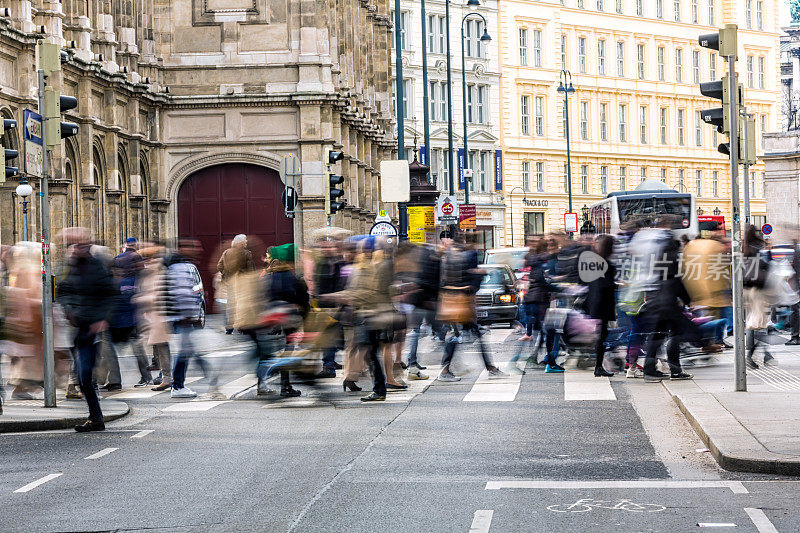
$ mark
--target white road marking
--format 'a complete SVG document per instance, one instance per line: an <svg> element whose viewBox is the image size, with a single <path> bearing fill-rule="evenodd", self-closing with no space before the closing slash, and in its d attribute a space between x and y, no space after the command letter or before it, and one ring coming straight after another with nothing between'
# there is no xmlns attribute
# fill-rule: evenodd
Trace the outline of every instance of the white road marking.
<svg viewBox="0 0 800 533"><path fill-rule="evenodd" d="M54 474L49 474L37 480L23 486L12 492L17 493L25 493L41 485L58 477L64 473L56 473Z"/></svg>
<svg viewBox="0 0 800 533"><path fill-rule="evenodd" d="M255 385L257 380L256 374L247 374L228 383L220 387L220 392L225 395L226 398L230 399L236 394Z"/></svg>
<svg viewBox="0 0 800 533"><path fill-rule="evenodd" d="M219 351L207 353L203 355L203 357L210 358L228 358L233 357L247 353L246 351L238 350L226 350L224 351Z"/></svg>
<svg viewBox="0 0 800 533"><path fill-rule="evenodd" d="M737 527L735 523L712 523L698 522L697 525L701 528L710 528L731 527Z"/></svg>
<svg viewBox="0 0 800 533"><path fill-rule="evenodd" d="M610 384L609 378L605 377L595 377L592 372L580 371L569 371L564 373L564 400L569 401L602 400L617 400L615 394Z"/></svg>
<svg viewBox="0 0 800 533"><path fill-rule="evenodd" d="M129 438L142 438L148 435L153 432L155 431L151 429L147 429L149 430L142 430L136 433Z"/></svg>
<svg viewBox="0 0 800 533"><path fill-rule="evenodd" d="M151 387L142 387L144 388L128 390L115 394L107 396L106 398L121 399L146 399L170 391L169 387L162 391L155 391L151 390ZM198 376L185 379L185 384L193 383L202 379L202 377Z"/></svg>
<svg viewBox="0 0 800 533"><path fill-rule="evenodd" d="M754 370L749 371L766 384L778 390L785 391L795 391L800 390L800 378L785 370L772 366L766 366L766 365Z"/></svg>
<svg viewBox="0 0 800 533"><path fill-rule="evenodd" d="M744 510L748 515L756 527L759 533L778 533L776 528L762 510L757 508L744 508Z"/></svg>
<svg viewBox="0 0 800 533"><path fill-rule="evenodd" d="M734 494L746 494L750 492L738 481L706 480L692 480L688 481L668 480L638 480L622 481L616 480L594 481L558 481L536 480L501 480L501 481L488 481L484 490L513 489L621 489L627 488L638 489L658 488L671 489L724 488L729 488Z"/></svg>
<svg viewBox="0 0 800 533"><path fill-rule="evenodd" d="M488 533L490 529L491 523L493 516L493 510L478 510L475 511L473 520L470 528L469 533Z"/></svg>
<svg viewBox="0 0 800 533"><path fill-rule="evenodd" d="M173 404L163 409L164 411L173 412L192 412L207 411L219 405L230 402L229 400L219 401L209 401L201 400L199 401L192 401Z"/></svg>
<svg viewBox="0 0 800 533"><path fill-rule="evenodd" d="M483 369L468 394L464 397L462 401L469 402L510 402L514 401L519 389L521 383L522 375L516 374L511 374L506 377L498 379L489 379L488 375L488 371ZM496 363L499 368L503 368L507 363Z"/></svg>
<svg viewBox="0 0 800 533"><path fill-rule="evenodd" d="M115 451L119 449L119 448L114 447L110 447L108 448L104 448L104 449L89 456L85 457L85 460L92 460L97 459L114 452Z"/></svg>

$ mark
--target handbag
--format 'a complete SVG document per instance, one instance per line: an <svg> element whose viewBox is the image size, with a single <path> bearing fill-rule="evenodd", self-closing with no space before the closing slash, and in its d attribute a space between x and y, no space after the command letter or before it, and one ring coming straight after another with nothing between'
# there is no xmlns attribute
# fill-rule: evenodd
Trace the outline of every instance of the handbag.
<svg viewBox="0 0 800 533"><path fill-rule="evenodd" d="M475 296L469 292L466 287L445 287L440 291L437 315L437 319L442 322L447 323L466 324L475 322L476 318L475 305Z"/></svg>

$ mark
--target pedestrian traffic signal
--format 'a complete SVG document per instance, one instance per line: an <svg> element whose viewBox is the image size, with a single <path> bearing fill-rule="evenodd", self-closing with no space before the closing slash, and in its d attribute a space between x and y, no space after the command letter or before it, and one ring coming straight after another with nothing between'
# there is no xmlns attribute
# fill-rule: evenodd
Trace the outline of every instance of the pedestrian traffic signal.
<svg viewBox="0 0 800 533"><path fill-rule="evenodd" d="M727 73L721 80L700 83L700 91L702 95L722 101L722 107L701 110L700 113L703 121L716 127L718 132L727 134L730 133L730 127L729 106L730 100L728 92L729 81Z"/></svg>
<svg viewBox="0 0 800 533"><path fill-rule="evenodd" d="M18 175L18 167L12 167L6 166L7 162L18 157L18 151L11 149L0 150L0 169L3 169L2 174L0 176L0 183L5 182L7 178L13 177ZM2 119L2 131L0 131L0 138L4 137L6 132L16 128L17 124L16 120L10 119Z"/></svg>
<svg viewBox="0 0 800 533"><path fill-rule="evenodd" d="M345 154L341 151L337 151L331 150L328 153L328 164L331 165L335 164L339 160L343 159L344 155Z"/></svg>
<svg viewBox="0 0 800 533"><path fill-rule="evenodd" d="M717 50L720 56L727 58L729 56L737 56L738 25L734 24L727 24L716 33L704 34L699 36L698 41L701 47Z"/></svg>
<svg viewBox="0 0 800 533"><path fill-rule="evenodd" d="M333 173L331 166L344 157L343 152L331 150L328 153L328 169L324 178L324 192L325 212L328 217L343 209L346 204L345 200L338 200L344 195L344 191L341 187L344 181L344 177Z"/></svg>
<svg viewBox="0 0 800 533"><path fill-rule="evenodd" d="M58 120L58 127L56 127L56 122L48 122L45 129L46 141L47 148L50 149L60 145L62 139L77 135L78 131L78 125L72 122L61 121L61 114L77 107L78 103L77 98L70 96L58 95L53 87L49 86L45 88L44 99L44 120L49 121L53 121Z"/></svg>
<svg viewBox="0 0 800 533"><path fill-rule="evenodd" d="M719 100L722 107L700 110L700 116L703 121L716 127L718 132L726 134L730 137L739 135L739 123L738 116L731 117L731 103L735 104L737 111L743 100L742 89L738 82L738 76L735 72L735 64L737 52L737 35L738 27L734 24L727 24L719 32L700 35L698 41L700 46L719 51L719 55L729 62L728 71L720 80L700 83L700 91L703 96ZM730 155L730 143L723 143L718 146L718 151L723 154ZM733 86L738 88L738 94L731 94L731 81L733 81Z"/></svg>

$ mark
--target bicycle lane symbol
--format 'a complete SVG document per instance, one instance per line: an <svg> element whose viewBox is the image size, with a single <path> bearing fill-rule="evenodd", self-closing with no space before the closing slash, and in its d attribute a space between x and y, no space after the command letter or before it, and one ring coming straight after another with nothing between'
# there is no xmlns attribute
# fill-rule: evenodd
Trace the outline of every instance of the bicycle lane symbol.
<svg viewBox="0 0 800 533"><path fill-rule="evenodd" d="M589 512L595 509L619 510L636 513L655 512L660 512L666 510L665 506L654 504L645 504L635 503L631 500L623 499L618 500L612 505L611 501L589 499L583 498L571 504L556 504L548 506L547 509L553 512L566 513L576 513Z"/></svg>

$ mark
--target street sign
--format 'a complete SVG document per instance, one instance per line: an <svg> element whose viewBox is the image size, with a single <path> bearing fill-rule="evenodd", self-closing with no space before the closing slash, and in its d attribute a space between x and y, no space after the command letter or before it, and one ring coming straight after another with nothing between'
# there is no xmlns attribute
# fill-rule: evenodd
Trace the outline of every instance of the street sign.
<svg viewBox="0 0 800 533"><path fill-rule="evenodd" d="M573 233L578 231L578 213L564 213L564 222L565 232L569 233Z"/></svg>
<svg viewBox="0 0 800 533"><path fill-rule="evenodd" d="M42 131L42 115L30 110L26 109L23 112L23 123L24 149L23 172L29 175L41 178L44 153Z"/></svg>
<svg viewBox="0 0 800 533"><path fill-rule="evenodd" d="M382 236L395 237L398 235L397 228L388 222L380 221L382 222L376 222L372 227L370 231L370 235L375 236Z"/></svg>
<svg viewBox="0 0 800 533"><path fill-rule="evenodd" d="M475 204L463 204L459 206L459 221L461 229L476 229L476 217L477 213Z"/></svg>
<svg viewBox="0 0 800 533"><path fill-rule="evenodd" d="M458 217L456 210L457 201L455 196L446 195L442 194L437 201L437 219L440 224L452 224L458 221Z"/></svg>
<svg viewBox="0 0 800 533"><path fill-rule="evenodd" d="M762 234L766 236L766 235L770 235L772 233L773 229L771 225L767 223L766 223L762 225L761 230Z"/></svg>
<svg viewBox="0 0 800 533"><path fill-rule="evenodd" d="M387 214L386 210L382 209L380 209L376 217L375 222L391 222L391 218Z"/></svg>

